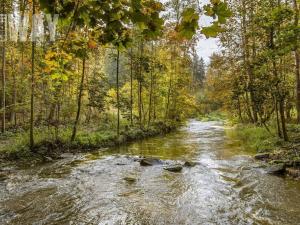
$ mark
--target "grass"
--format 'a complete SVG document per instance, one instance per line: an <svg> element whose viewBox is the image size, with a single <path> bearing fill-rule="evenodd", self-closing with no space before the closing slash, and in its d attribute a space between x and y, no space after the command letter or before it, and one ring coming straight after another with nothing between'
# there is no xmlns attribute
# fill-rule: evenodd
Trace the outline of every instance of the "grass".
<svg viewBox="0 0 300 225"><path fill-rule="evenodd" d="M254 149L258 152L266 152L273 151L276 146L281 146L284 142L275 135L275 130L271 128L270 129L270 133L265 127L261 127L250 124L238 124L236 127L236 134L240 140L244 143L245 146L249 148Z"/></svg>
<svg viewBox="0 0 300 225"><path fill-rule="evenodd" d="M218 112L211 112L211 113L203 115L200 115L196 118L203 122L214 121L225 121L226 119L226 115L224 113Z"/></svg>
<svg viewBox="0 0 300 225"><path fill-rule="evenodd" d="M288 142L286 142L279 138L276 134L275 124L273 123L269 128L270 132L263 127L258 127L254 125L242 125L240 124L236 126L236 134L238 138L242 141L245 146L254 150L258 153L271 153L271 158L267 161L271 164L277 162L288 162L288 164L300 161L300 139L299 135L300 129L300 125L294 124L288 124L287 126L290 139Z"/></svg>
<svg viewBox="0 0 300 225"><path fill-rule="evenodd" d="M61 128L58 132L53 128L44 127L36 128L34 132L35 140L35 148L34 146L35 153L32 152L29 147L29 136L28 132L7 133L6 135L0 137L0 159L7 160L39 159L43 160L46 157L56 157L65 152L73 152L88 151L104 147L110 147L119 144L123 144L131 141L143 139L149 137L167 133L176 128L175 124L168 124L161 122L157 122L149 127L141 129L140 127L133 127L125 126L118 138L115 127L108 124L97 127L98 126L84 126L80 128L74 142L70 142L70 138L72 133L72 126L68 126Z"/></svg>

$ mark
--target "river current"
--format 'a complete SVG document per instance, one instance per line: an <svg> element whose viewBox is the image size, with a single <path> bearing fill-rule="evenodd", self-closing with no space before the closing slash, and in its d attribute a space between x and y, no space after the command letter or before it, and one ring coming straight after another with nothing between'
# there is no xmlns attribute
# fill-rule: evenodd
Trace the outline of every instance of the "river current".
<svg viewBox="0 0 300 225"><path fill-rule="evenodd" d="M157 137L119 147L104 149L88 154L65 154L63 159L37 166L24 168L15 166L5 166L1 170L9 170L9 175L7 179L0 181L0 224L39 225L89 224L110 225L220 225L300 225L300 182L292 179L268 175L253 158L254 151L246 148L243 144L234 134L234 130L225 127L219 122L200 122L192 119L180 130L162 137ZM194 167L186 167L179 173L173 173L163 169L164 165L157 165L146 167L141 167L137 159L150 156L162 159L166 164L183 163L188 160L199 163ZM127 182L124 177L133 177L135 182Z"/></svg>

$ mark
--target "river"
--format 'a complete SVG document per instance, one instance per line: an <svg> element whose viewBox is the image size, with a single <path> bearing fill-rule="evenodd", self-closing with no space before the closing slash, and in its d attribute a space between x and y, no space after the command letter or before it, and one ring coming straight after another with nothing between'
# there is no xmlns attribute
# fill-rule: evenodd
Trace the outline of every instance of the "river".
<svg viewBox="0 0 300 225"><path fill-rule="evenodd" d="M300 181L269 175L251 157L254 152L246 148L241 141L237 139L232 129L226 128L219 122L200 122L192 119L186 126L175 132L162 137L158 137L116 148L105 149L89 154L65 155L63 159L37 166L26 168L12 166L1 169L10 171L8 179L0 181L0 224L41 225L87 224L112 225L116 224L141 225L215 225L246 225L250 224L275 225L300 225ZM164 170L162 165L146 167L141 167L135 159L141 156L151 156L163 159L167 163L183 162L187 160L198 162L197 166L190 168L185 168L179 173L174 173ZM136 178L136 182L129 182L123 179L128 176Z"/></svg>

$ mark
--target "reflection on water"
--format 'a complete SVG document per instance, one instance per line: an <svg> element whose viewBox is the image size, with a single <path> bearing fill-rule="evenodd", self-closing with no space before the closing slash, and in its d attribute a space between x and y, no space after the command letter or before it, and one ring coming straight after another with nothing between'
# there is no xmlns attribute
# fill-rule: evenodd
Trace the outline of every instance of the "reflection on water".
<svg viewBox="0 0 300 225"><path fill-rule="evenodd" d="M198 224L218 224L222 225L231 224L263 224L294 225L300 223L300 182L265 174L250 157L252 153L250 149L244 149L242 143L229 135L232 131L225 129L219 122L206 122L190 121L187 126L179 131L163 137L153 138L126 146L99 151L92 154L70 156L56 162L29 169L20 169L10 168L11 172L8 179L0 182L0 224L58 224L138 224L142 225L183 224L193 225ZM142 156L152 156L164 159L166 163L182 162L190 160L200 163L196 167L186 168L180 173L173 173L163 170L161 165L149 167L141 167L136 159ZM136 182L126 182L123 177L135 177Z"/></svg>

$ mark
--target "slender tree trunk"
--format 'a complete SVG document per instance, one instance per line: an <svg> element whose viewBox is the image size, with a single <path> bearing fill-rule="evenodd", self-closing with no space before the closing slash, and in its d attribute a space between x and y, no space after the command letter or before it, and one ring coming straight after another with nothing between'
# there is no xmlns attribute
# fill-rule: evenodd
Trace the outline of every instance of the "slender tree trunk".
<svg viewBox="0 0 300 225"><path fill-rule="evenodd" d="M150 75L150 89L149 100L148 121L148 127L150 126L151 120L152 107L153 93L153 81L154 83L153 78L153 62L151 62ZM153 48L154 50L153 41L152 43L152 55L153 53Z"/></svg>
<svg viewBox="0 0 300 225"><path fill-rule="evenodd" d="M33 36L32 43L32 59L31 84L31 88L30 113L30 147L32 151L34 147L34 136L33 132L34 126L34 91L35 86L34 81L35 83L35 76L34 78L35 72L35 48L36 44ZM35 13L35 0L33 0L32 3L32 10L33 16ZM32 28L33 32L35 29L33 26Z"/></svg>
<svg viewBox="0 0 300 225"><path fill-rule="evenodd" d="M4 133L6 129L6 72L5 74L6 66L6 46L5 42L3 42L2 53L2 133Z"/></svg>
<svg viewBox="0 0 300 225"><path fill-rule="evenodd" d="M295 67L296 85L296 100L297 118L297 122L300 123L300 55L298 45L299 42L298 37L299 37L298 33L297 33L295 45ZM299 10L297 2L297 0L293 0L293 5L295 13L295 17L294 22L295 27L298 27L299 21Z"/></svg>
<svg viewBox="0 0 300 225"><path fill-rule="evenodd" d="M133 50L131 47L130 54L130 118L131 126L133 126Z"/></svg>
<svg viewBox="0 0 300 225"><path fill-rule="evenodd" d="M238 95L237 101L238 105L238 113L240 121L243 122L243 119L242 114L240 100Z"/></svg>
<svg viewBox="0 0 300 225"><path fill-rule="evenodd" d="M119 87L119 67L120 53L118 49L117 52L117 66L116 77L117 99L117 134L119 138L120 132L120 104Z"/></svg>
<svg viewBox="0 0 300 225"><path fill-rule="evenodd" d="M85 73L86 57L85 55L82 61L82 75L79 90L78 96L77 109L76 119L75 120L72 134L71 138L71 142L73 142L75 139L77 133L77 129L80 117L81 109L81 103L83 92L84 83Z"/></svg>
<svg viewBox="0 0 300 225"><path fill-rule="evenodd" d="M278 103L276 99L276 97L273 98L275 98L274 102L275 100L275 105L276 117L277 131L279 137L282 138L282 134L280 122L279 118L278 107Z"/></svg>
<svg viewBox="0 0 300 225"><path fill-rule="evenodd" d="M279 108L281 121L282 131L284 141L288 141L288 136L286 126L285 114L284 111L285 113L284 100L282 99L280 99L279 104Z"/></svg>
<svg viewBox="0 0 300 225"><path fill-rule="evenodd" d="M12 99L13 107L11 115L11 121L14 125L15 126L17 125L16 110L16 103L17 95L16 78L16 73L13 61L13 53L12 51L11 62L11 66L13 82L13 94Z"/></svg>
<svg viewBox="0 0 300 225"><path fill-rule="evenodd" d="M157 99L156 92L155 93L157 84L156 77L156 76L154 73L153 84L153 119L155 122L157 117L156 112L156 103Z"/></svg>
<svg viewBox="0 0 300 225"><path fill-rule="evenodd" d="M143 43L141 43L140 49L140 53L139 72L138 89L138 100L139 116L139 120L140 126L141 128L143 127L142 116L143 118L142 111L142 68L143 70L142 65L143 49Z"/></svg>
<svg viewBox="0 0 300 225"><path fill-rule="evenodd" d="M167 102L165 115L165 119L166 121L169 117L170 100L170 98L172 90L172 76L174 72L174 62L173 64L175 51L174 48L174 46L172 46L171 65L171 71L169 79L168 93L167 98Z"/></svg>

